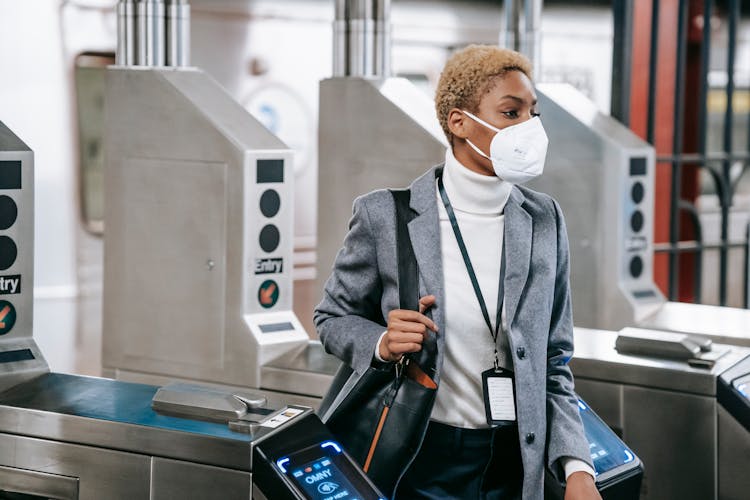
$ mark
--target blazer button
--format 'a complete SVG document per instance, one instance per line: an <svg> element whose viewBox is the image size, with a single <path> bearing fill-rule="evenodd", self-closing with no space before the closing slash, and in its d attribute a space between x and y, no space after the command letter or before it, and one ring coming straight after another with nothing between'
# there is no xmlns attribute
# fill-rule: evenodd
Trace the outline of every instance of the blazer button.
<svg viewBox="0 0 750 500"><path fill-rule="evenodd" d="M535 435L532 431L531 433L527 433L525 437L525 440L527 444L532 444L535 440Z"/></svg>
<svg viewBox="0 0 750 500"><path fill-rule="evenodd" d="M525 348L523 347L518 347L516 352L519 359L524 359L525 357Z"/></svg>

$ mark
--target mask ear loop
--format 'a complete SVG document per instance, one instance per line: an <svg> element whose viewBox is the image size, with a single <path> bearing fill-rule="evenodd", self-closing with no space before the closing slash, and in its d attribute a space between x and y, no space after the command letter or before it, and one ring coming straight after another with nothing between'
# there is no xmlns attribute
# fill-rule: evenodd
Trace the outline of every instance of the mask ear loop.
<svg viewBox="0 0 750 500"><path fill-rule="evenodd" d="M466 141L470 146L472 148L480 155L485 158L491 161L493 160L487 155L483 152L467 138Z"/></svg>
<svg viewBox="0 0 750 500"><path fill-rule="evenodd" d="M465 114L471 118L478 123L497 133L501 130L485 122L471 113L464 110L460 110ZM488 160L492 161L491 157L483 152L466 137L466 142L480 155Z"/></svg>
<svg viewBox="0 0 750 500"><path fill-rule="evenodd" d="M481 119L469 112L465 110L460 110L475 121L495 132L500 134L501 130L495 127Z"/></svg>

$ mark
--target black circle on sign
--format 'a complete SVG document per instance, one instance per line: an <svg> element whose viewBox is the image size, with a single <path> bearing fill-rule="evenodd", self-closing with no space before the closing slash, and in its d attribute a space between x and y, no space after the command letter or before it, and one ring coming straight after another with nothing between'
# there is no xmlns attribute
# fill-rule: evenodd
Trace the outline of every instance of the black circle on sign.
<svg viewBox="0 0 750 500"><path fill-rule="evenodd" d="M17 257L17 247L14 241L9 236L0 236L0 270L5 270L12 266Z"/></svg>
<svg viewBox="0 0 750 500"><path fill-rule="evenodd" d="M630 273L633 278L638 278L641 274L643 270L643 262L640 256L635 255L631 260L629 266L630 270Z"/></svg>
<svg viewBox="0 0 750 500"><path fill-rule="evenodd" d="M639 232L643 227L644 221L644 217L642 211L636 210L632 215L630 221L631 228L635 232Z"/></svg>
<svg viewBox="0 0 750 500"><path fill-rule="evenodd" d="M10 197L6 195L2 195L0 198L0 230L5 230L12 226L16 221L18 213L18 209L14 200Z"/></svg>
<svg viewBox="0 0 750 500"><path fill-rule="evenodd" d="M279 195L276 190L271 189L267 189L262 195L260 199L260 210L264 216L270 218L274 216L279 212L281 200Z"/></svg>
<svg viewBox="0 0 750 500"><path fill-rule="evenodd" d="M637 182L633 184L631 191L631 197L634 202L639 204L643 200L645 192L644 186L641 182Z"/></svg>
<svg viewBox="0 0 750 500"><path fill-rule="evenodd" d="M259 240L260 245L263 250L268 253L272 252L278 247L280 240L280 234L278 229L275 225L269 224L264 226L260 233Z"/></svg>

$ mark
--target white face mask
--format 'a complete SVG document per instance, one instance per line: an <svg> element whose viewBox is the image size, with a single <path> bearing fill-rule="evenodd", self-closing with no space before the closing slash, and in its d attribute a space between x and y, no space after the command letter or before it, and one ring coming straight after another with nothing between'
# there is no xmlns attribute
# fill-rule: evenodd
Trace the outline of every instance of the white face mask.
<svg viewBox="0 0 750 500"><path fill-rule="evenodd" d="M522 184L540 176L543 172L548 144L548 139L539 117L534 117L519 124L500 129L489 124L467 111L461 111L469 117L496 133L490 142L490 156L484 153L470 141L466 139L467 143L480 155L490 160L496 175L503 180L516 184Z"/></svg>

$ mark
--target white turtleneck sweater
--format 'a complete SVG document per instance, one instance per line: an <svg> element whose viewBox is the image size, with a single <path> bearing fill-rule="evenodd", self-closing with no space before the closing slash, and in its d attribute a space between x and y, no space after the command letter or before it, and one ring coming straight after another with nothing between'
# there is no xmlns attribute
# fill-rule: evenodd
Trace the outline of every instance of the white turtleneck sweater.
<svg viewBox="0 0 750 500"><path fill-rule="evenodd" d="M467 428L487 428L484 404L481 373L494 366L494 342L485 321L446 211L438 192L437 197L440 224L445 300L445 325L440 327L445 337L445 351L440 383L431 419L453 426ZM497 315L498 291L504 223L503 211L513 185L496 177L478 174L461 165L448 149L443 174L444 185L454 211L494 329ZM507 352L507 339L501 328L498 338L498 349L501 366L512 369L512 363Z"/></svg>
<svg viewBox="0 0 750 500"><path fill-rule="evenodd" d="M445 325L440 325L440 335L445 335L445 350L440 382L431 419L452 426L466 428L487 428L483 396L481 373L494 366L494 349L492 337L483 316L446 211L436 187L436 201L438 205L441 236L441 250L445 296ZM454 211L494 329L497 315L498 290L504 229L504 210L513 185L497 177L478 174L460 164L449 148L446 152L443 177L444 185ZM497 345L501 366L512 370L512 358L509 353L505 313L502 314L503 327L499 332ZM563 462L566 478L575 471L584 471L594 476L594 472L584 461L566 457ZM383 362L379 355L379 341L375 351L376 358Z"/></svg>

